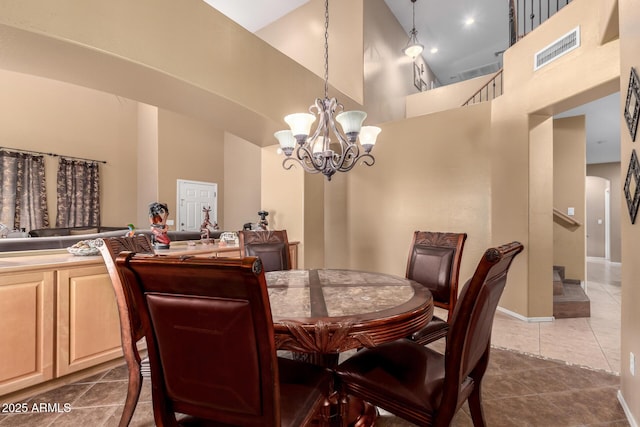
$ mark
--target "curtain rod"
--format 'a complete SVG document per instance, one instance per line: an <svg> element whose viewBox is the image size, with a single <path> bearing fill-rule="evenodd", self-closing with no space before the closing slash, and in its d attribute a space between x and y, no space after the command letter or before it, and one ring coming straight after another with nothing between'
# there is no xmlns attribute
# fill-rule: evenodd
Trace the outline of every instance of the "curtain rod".
<svg viewBox="0 0 640 427"><path fill-rule="evenodd" d="M51 153L37 151L17 149L13 148L5 147L0 146L0 150L8 150L22 153L31 154L46 155L54 157L60 157L91 162L95 162L100 163L107 164L107 162L102 160L97 160L78 157L62 155Z"/></svg>

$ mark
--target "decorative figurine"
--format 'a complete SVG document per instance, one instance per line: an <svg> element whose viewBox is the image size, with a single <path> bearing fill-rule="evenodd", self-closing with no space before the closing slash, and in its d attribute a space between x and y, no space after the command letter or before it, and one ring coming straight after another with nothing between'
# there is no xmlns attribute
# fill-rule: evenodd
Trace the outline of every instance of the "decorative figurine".
<svg viewBox="0 0 640 427"><path fill-rule="evenodd" d="M128 224L127 226L129 230L126 234L125 237L134 237L135 235L135 226L132 224Z"/></svg>
<svg viewBox="0 0 640 427"><path fill-rule="evenodd" d="M260 217L260 221L258 222L257 229L260 230L267 230L268 222L266 218L269 214L269 212L262 210L257 213Z"/></svg>
<svg viewBox="0 0 640 427"><path fill-rule="evenodd" d="M167 204L156 202L149 204L149 211L150 225L152 233L152 243L156 249L168 249L170 246L170 240L167 234L168 228L166 224L166 220L169 214Z"/></svg>
<svg viewBox="0 0 640 427"><path fill-rule="evenodd" d="M201 240L203 244L208 244L212 243L210 237L210 229L219 230L219 227L217 223L211 223L210 218L210 213L211 209L209 205L208 207L203 207L204 217L203 223L200 228L201 234Z"/></svg>

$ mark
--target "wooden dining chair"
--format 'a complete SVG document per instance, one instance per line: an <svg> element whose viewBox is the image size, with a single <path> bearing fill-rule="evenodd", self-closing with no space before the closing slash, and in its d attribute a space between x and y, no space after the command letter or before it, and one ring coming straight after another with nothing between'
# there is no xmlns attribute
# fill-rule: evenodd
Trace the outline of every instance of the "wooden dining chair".
<svg viewBox="0 0 640 427"><path fill-rule="evenodd" d="M241 256L259 256L262 262L265 272L291 269L291 262L289 252L289 245L286 230L243 230L238 232Z"/></svg>
<svg viewBox="0 0 640 427"><path fill-rule="evenodd" d="M154 257L123 252L115 261L125 287L129 289L140 309L140 316L146 335L151 371L154 418L157 426L196 425L231 425L249 427L304 426L311 425L329 426L329 396L332 380L331 372L319 366L277 357L272 317L264 273L260 259L256 257L234 258L205 258L177 256ZM177 421L176 413L187 416Z"/></svg>
<svg viewBox="0 0 640 427"><path fill-rule="evenodd" d="M467 237L467 233L458 233L419 231L415 231L413 237L406 270L406 277L420 283L429 289L433 295L434 305L447 310L447 316L446 320L436 316L422 329L414 333L408 338L424 345L445 337L449 328L449 324L458 296L458 286L460 265L464 246Z"/></svg>
<svg viewBox="0 0 640 427"><path fill-rule="evenodd" d="M449 426L458 409L468 400L474 427L485 426L481 400L481 383L489 361L491 332L495 311L506 283L508 271L515 256L523 250L522 244L513 242L502 246L488 249L482 257L472 278L465 284L455 309L447 336L445 354L440 353L428 347L407 339L392 342L361 350L337 367L336 373L341 405L340 413L344 426L345 413L350 394L420 426Z"/></svg>
<svg viewBox="0 0 640 427"><path fill-rule="evenodd" d="M129 425L139 399L143 377L150 377L148 358L141 358L138 349L138 344L144 336L140 319L134 301L123 286L115 266L115 259L120 252L127 251L153 254L154 252L151 242L147 236L142 234L131 237L116 237L99 239L97 245L101 253L113 286L119 315L122 346L124 356L128 369L128 388L124 406L118 427L125 427Z"/></svg>

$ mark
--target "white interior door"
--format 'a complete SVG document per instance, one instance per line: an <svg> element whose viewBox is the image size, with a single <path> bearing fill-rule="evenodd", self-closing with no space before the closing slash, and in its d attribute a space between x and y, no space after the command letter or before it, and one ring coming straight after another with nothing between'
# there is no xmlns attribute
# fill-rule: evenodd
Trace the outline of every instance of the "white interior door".
<svg viewBox="0 0 640 427"><path fill-rule="evenodd" d="M199 231L204 218L203 208L208 207L211 209L210 214L210 221L217 224L217 184L213 183L183 180L177 180L177 204L178 208L177 223L176 229L182 231Z"/></svg>

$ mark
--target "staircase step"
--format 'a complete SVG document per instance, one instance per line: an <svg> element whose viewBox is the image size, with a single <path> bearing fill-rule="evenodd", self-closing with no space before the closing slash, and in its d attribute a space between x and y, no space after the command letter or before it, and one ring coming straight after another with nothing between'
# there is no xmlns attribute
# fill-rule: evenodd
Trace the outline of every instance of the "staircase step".
<svg viewBox="0 0 640 427"><path fill-rule="evenodd" d="M563 283L563 293L560 295L554 295L553 314L555 318L567 318L590 317L590 300L580 285L581 284L569 283Z"/></svg>
<svg viewBox="0 0 640 427"><path fill-rule="evenodd" d="M563 290L563 283L559 273L555 268L553 271L553 295L562 295L564 291Z"/></svg>
<svg viewBox="0 0 640 427"><path fill-rule="evenodd" d="M559 275L561 280L564 281L565 279L565 267L563 266L553 266L554 275L556 273L560 274Z"/></svg>

